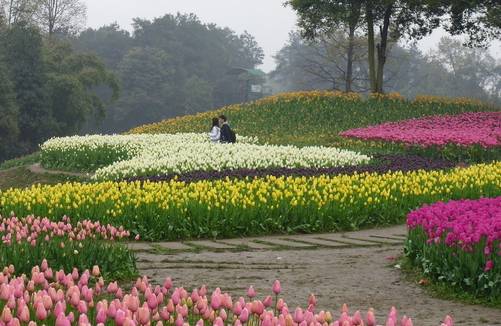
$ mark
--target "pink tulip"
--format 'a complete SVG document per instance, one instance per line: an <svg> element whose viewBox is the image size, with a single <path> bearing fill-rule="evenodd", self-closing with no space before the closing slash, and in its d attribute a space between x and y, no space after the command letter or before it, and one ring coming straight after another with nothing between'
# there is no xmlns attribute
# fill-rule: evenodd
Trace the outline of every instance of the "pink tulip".
<svg viewBox="0 0 501 326"><path fill-rule="evenodd" d="M374 313L372 309L368 311L367 316L367 326L376 326L376 321Z"/></svg>
<svg viewBox="0 0 501 326"><path fill-rule="evenodd" d="M252 299L253 298L255 297L257 293L256 292L254 288L252 287L254 286L250 286L248 289L247 294L248 297Z"/></svg>
<svg viewBox="0 0 501 326"><path fill-rule="evenodd" d="M26 323L30 321L30 312L28 306L24 305L18 312L18 317L21 322Z"/></svg>
<svg viewBox="0 0 501 326"><path fill-rule="evenodd" d="M107 320L107 311L104 309L99 309L97 312L96 318L96 322L105 324Z"/></svg>
<svg viewBox="0 0 501 326"><path fill-rule="evenodd" d="M249 310L248 312L247 308L244 308L241 313L239 317L239 320L243 323L245 324L248 320L249 318Z"/></svg>
<svg viewBox="0 0 501 326"><path fill-rule="evenodd" d="M297 307L294 314L294 322L298 323L298 324L302 322L304 320L304 316L303 312L301 308Z"/></svg>
<svg viewBox="0 0 501 326"><path fill-rule="evenodd" d="M276 280L273 285L272 289L275 295L279 295L281 292L281 285L279 280Z"/></svg>
<svg viewBox="0 0 501 326"><path fill-rule="evenodd" d="M36 309L36 316L38 320L45 320L47 317L47 312L43 304L39 304Z"/></svg>
<svg viewBox="0 0 501 326"><path fill-rule="evenodd" d="M142 325L147 325L150 321L150 311L148 307L146 306L144 306L138 309L138 320L141 326Z"/></svg>
<svg viewBox="0 0 501 326"><path fill-rule="evenodd" d="M0 320L6 324L12 321L13 318L11 310L9 307L5 306L2 312Z"/></svg>
<svg viewBox="0 0 501 326"><path fill-rule="evenodd" d="M55 326L71 326L71 322L69 321L67 317L62 314L60 314L56 319Z"/></svg>
<svg viewBox="0 0 501 326"><path fill-rule="evenodd" d="M126 317L126 314L124 310L120 309L119 308L116 312L115 319L115 323L119 326L120 326L124 325Z"/></svg>
<svg viewBox="0 0 501 326"><path fill-rule="evenodd" d="M273 300L271 296L267 296L263 301L263 304L265 308L267 308L271 306L273 302Z"/></svg>
<svg viewBox="0 0 501 326"><path fill-rule="evenodd" d="M155 294L154 293L150 293L147 298L147 303L149 308L152 310L156 309L158 305L157 298Z"/></svg>

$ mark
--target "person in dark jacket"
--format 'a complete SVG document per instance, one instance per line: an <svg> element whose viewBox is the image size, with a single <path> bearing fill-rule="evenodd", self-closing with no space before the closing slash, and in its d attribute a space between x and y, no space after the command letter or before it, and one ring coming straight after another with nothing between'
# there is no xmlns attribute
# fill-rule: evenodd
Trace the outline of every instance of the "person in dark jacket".
<svg viewBox="0 0 501 326"><path fill-rule="evenodd" d="M221 115L219 116L220 128L220 142L223 143L234 143L236 142L236 138L235 134L228 124L227 119L225 115Z"/></svg>

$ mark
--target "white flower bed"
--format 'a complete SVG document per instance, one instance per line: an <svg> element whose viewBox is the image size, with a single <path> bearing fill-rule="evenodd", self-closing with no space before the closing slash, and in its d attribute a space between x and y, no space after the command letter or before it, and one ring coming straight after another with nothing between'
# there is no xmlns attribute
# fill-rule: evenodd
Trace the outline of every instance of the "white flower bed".
<svg viewBox="0 0 501 326"><path fill-rule="evenodd" d="M291 168L295 167L312 168L354 165L368 162L370 157L350 151L327 147L304 147L268 145L256 145L256 139L239 136L237 144L216 144L209 142L206 134L165 134L163 135L126 135L69 137L52 139L41 146L42 154L49 153L53 156L57 151L62 155L61 159L74 156L75 151L80 156L84 153L93 153L86 156L90 159L98 153L110 156L112 163L97 170L94 176L95 180L116 180L129 177L163 175L173 173L180 173L192 171L204 171L247 168L248 169L279 167ZM115 154L116 159L112 159Z"/></svg>

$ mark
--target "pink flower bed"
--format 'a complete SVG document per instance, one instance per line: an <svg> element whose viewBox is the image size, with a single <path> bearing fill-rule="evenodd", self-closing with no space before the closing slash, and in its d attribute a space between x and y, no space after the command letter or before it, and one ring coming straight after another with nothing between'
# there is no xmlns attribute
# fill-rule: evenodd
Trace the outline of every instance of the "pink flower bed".
<svg viewBox="0 0 501 326"><path fill-rule="evenodd" d="M174 288L171 279L167 278L161 287L152 285L146 277L139 278L129 293L120 287L116 282L105 284L97 266L80 274L75 268L71 274L66 274L62 271L53 272L45 260L41 265L33 268L31 278L14 276L14 267L10 266L0 273L0 304L1 310L0 325L16 326L22 324L32 326L38 324L62 326L116 325L121 326L144 325L155 325L160 326L166 324L179 326L192 325L234 325L291 326L295 325L306 326L315 325L350 326L359 325L376 326L377 322L373 310L369 310L365 317L358 311L351 314L345 304L337 316L329 312L316 310L316 296L310 295L307 309L297 308L291 310L279 295L281 291L280 283L276 281L272 288L272 292L262 300L256 299L256 294L252 287L248 290L248 298L241 297L235 300L227 293L223 293L218 287L210 294L205 286L194 289L191 293L181 287ZM412 319L405 317L399 318L396 309L392 307L386 320L386 325L412 326ZM454 322L447 316L442 325L451 326Z"/></svg>
<svg viewBox="0 0 501 326"><path fill-rule="evenodd" d="M456 115L448 115L434 116L417 119L386 123L365 128L352 129L341 133L341 136L361 139L366 140L380 140L392 142L399 142L411 145L418 145L423 147L436 146L443 146L449 144L453 144L461 146L465 146L479 145L485 148L497 147L501 145L501 112L478 112L474 113L467 113Z"/></svg>
<svg viewBox="0 0 501 326"><path fill-rule="evenodd" d="M47 218L43 218L31 216L20 218L14 216L7 218L0 218L0 230L1 240L4 245L11 245L13 241L18 242L28 241L34 247L38 241L48 241L55 237L64 237L69 240L80 241L84 240L88 238L93 239L99 238L107 240L125 239L130 236L130 232L121 227L117 228L111 225L101 225L100 221L94 222L87 220L77 223L74 227L71 223L71 220L67 217L63 217L61 221L57 222L52 221Z"/></svg>
<svg viewBox="0 0 501 326"><path fill-rule="evenodd" d="M472 251L474 246L485 240L485 245L484 252L488 255L496 251L501 256L501 236L501 197L495 198L485 198L477 200L465 200L451 201L447 203L439 202L432 205L425 206L408 214L407 223L410 230L420 227L426 232L428 239L428 243L439 243L443 241L449 246L456 246L468 252ZM497 247L493 246L497 243Z"/></svg>

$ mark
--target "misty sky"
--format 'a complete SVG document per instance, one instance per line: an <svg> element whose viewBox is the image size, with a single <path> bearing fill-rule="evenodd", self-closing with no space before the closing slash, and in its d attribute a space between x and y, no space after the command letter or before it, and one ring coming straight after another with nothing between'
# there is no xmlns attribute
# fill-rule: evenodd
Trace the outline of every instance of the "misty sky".
<svg viewBox="0 0 501 326"><path fill-rule="evenodd" d="M296 18L295 13L288 7L282 6L283 0L82 0L87 4L88 10L87 25L94 28L116 22L123 28L130 30L132 19L136 17L151 19L169 13L195 13L203 22L214 23L223 27L228 27L240 34L245 30L255 36L259 44L264 50L266 55L262 69L266 71L272 70L275 66L273 56L287 41L289 32L295 28ZM444 32L436 32L418 43L420 49L427 50L434 47ZM501 42L497 42L490 50L497 58L501 58Z"/></svg>

